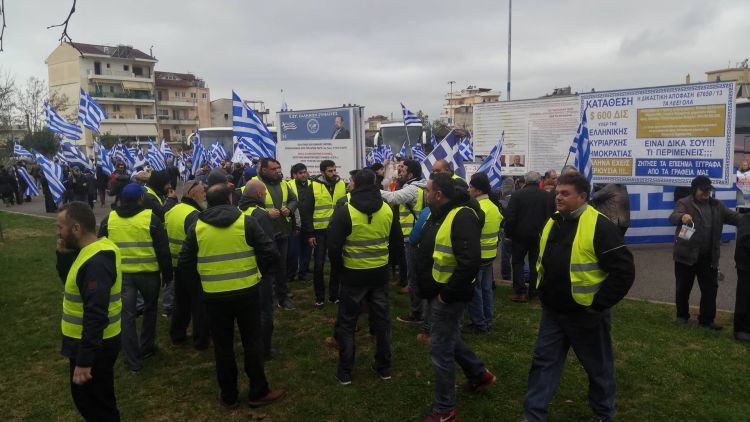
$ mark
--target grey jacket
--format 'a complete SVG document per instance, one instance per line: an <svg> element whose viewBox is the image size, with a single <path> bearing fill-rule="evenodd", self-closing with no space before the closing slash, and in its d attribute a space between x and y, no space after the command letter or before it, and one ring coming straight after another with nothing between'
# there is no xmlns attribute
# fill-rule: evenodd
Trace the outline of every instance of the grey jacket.
<svg viewBox="0 0 750 422"><path fill-rule="evenodd" d="M625 185L611 183L605 185L600 189L594 192L592 199L592 204L595 208L606 216L619 227L626 229L630 226L630 204L628 191Z"/></svg>
<svg viewBox="0 0 750 422"><path fill-rule="evenodd" d="M690 266L697 262L700 251L700 239L708 236L711 242L712 268L717 268L720 255L720 245L722 226L726 224L737 226L739 219L739 214L729 209L721 202L712 198L708 199L711 212L708 216L702 214L695 202L692 194L677 201L675 208L669 218L670 223L677 226L675 233L675 240L673 254L673 260ZM692 218L696 231L689 241L679 238L678 234L682 223L681 220L684 214L689 214ZM705 223L709 218L711 222L711 232L706 234Z"/></svg>

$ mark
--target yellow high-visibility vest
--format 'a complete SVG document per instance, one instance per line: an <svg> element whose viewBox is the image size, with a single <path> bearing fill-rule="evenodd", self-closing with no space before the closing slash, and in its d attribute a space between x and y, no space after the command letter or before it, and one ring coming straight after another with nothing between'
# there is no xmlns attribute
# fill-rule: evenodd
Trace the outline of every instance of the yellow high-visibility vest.
<svg viewBox="0 0 750 422"><path fill-rule="evenodd" d="M485 215L485 219L480 239L481 247L481 259L494 259L497 255L497 251L499 240L499 232L503 217L498 208L489 198L484 198L477 202Z"/></svg>
<svg viewBox="0 0 750 422"><path fill-rule="evenodd" d="M102 251L113 251L115 255L116 279L111 289L107 311L109 322L103 332L103 339L111 338L121 333L121 287L122 283L121 260L121 254L114 242L106 238L101 238L80 250L67 275L64 287L63 308L61 323L61 331L64 336L77 339L82 339L84 309L83 302L76 280L81 267L96 254Z"/></svg>
<svg viewBox="0 0 750 422"><path fill-rule="evenodd" d="M164 201L159 197L161 196L157 195L155 191L148 186L145 186L147 193L155 197L160 205L163 206L164 206Z"/></svg>
<svg viewBox="0 0 750 422"><path fill-rule="evenodd" d="M282 193L282 202L280 207L278 208L279 210L284 207L287 207L289 187L289 185L286 181L282 180L279 183ZM260 177L255 176L249 180L258 180L266 186L265 207L267 209L277 208L276 207L270 194L267 186ZM285 221L289 222L291 215L284 217ZM244 193L244 185L242 190Z"/></svg>
<svg viewBox="0 0 750 422"><path fill-rule="evenodd" d="M197 262L197 267L203 290L207 293L219 293L245 289L256 285L260 280L260 275L253 247L247 244L245 234L245 221L246 215L242 214L229 227L217 227L198 220L195 228L198 247Z"/></svg>
<svg viewBox="0 0 750 422"><path fill-rule="evenodd" d="M433 260L432 275L435 281L439 283L447 283L455 270L457 262L452 247L451 234L453 221L457 213L463 208L470 209L474 214L474 210L465 206L460 206L450 210L441 224L436 235L433 253Z"/></svg>
<svg viewBox="0 0 750 422"><path fill-rule="evenodd" d="M150 231L150 226L152 215L152 209L145 209L132 217L124 218L119 216L116 211L110 211L108 222L108 238L114 242L121 251L122 259L122 269L123 273L155 272L160 271Z"/></svg>
<svg viewBox="0 0 750 422"><path fill-rule="evenodd" d="M185 226L185 219L191 214L198 211L194 206L184 203L179 203L165 213L165 227L167 232L173 267L177 268L178 257L184 241L186 237Z"/></svg>
<svg viewBox="0 0 750 422"><path fill-rule="evenodd" d="M571 283L571 293L574 300L581 305L590 306L603 281L608 277L608 273L599 268L599 262L594 249L594 238L597 220L600 213L591 206L587 206L580 217L571 251L569 275ZM536 264L538 273L537 288L539 287L544 276L544 270L542 262L547 241L555 220L550 217L545 226L540 241L540 251L538 260Z"/></svg>
<svg viewBox="0 0 750 422"><path fill-rule="evenodd" d="M334 187L333 195L330 194L326 186L322 183L313 182L312 184L314 199L313 222L313 226L315 230L325 229L328 227L330 219L333 214L335 204L338 200L346 195L346 188L343 181L339 180Z"/></svg>
<svg viewBox="0 0 750 422"><path fill-rule="evenodd" d="M343 249L343 260L345 268L354 269L368 269L377 268L387 265L389 257L388 244L389 236L393 218L393 211L387 204L383 203L380 209L369 218L367 214L361 212L350 204L347 205L352 224L351 234L346 239Z"/></svg>
<svg viewBox="0 0 750 422"><path fill-rule="evenodd" d="M399 212L399 220L401 227L403 236L408 237L412 230L419 214L424 208L424 189L420 187L417 187L417 199L415 204L411 210L404 204L399 204L398 208Z"/></svg>

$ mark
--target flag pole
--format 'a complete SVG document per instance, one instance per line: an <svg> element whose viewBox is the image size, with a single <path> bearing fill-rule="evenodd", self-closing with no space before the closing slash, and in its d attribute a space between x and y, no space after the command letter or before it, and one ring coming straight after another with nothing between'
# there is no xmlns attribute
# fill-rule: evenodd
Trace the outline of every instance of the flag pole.
<svg viewBox="0 0 750 422"><path fill-rule="evenodd" d="M404 120L404 126L407 138L407 149L406 154L407 156L412 155L413 158L413 156L411 153L411 146L410 137L408 131L408 127L406 124L405 118ZM403 159L406 159L404 156Z"/></svg>

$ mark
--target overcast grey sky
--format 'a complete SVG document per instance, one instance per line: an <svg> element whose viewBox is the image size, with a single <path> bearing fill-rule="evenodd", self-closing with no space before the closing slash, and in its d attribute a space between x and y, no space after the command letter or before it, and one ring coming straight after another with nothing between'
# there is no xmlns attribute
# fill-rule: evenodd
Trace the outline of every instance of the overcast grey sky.
<svg viewBox="0 0 750 422"><path fill-rule="evenodd" d="M355 103L366 106L366 114L400 115L399 101L415 111L422 109L433 119L439 115L450 80L456 80L455 90L473 84L506 91L508 0L468 0L459 2L382 0L252 1L230 0L191 1L117 0L79 0L68 31L74 41L98 44L129 44L148 53L152 44L158 70L195 73L205 79L213 99L230 97L233 88L246 99L263 99L271 110L278 110L281 102L280 89L284 89L290 107L297 110ZM727 67L750 56L745 29L750 10L750 1L644 0L613 1L607 0L517 0L513 5L512 99L539 97L555 88L570 85L574 91L603 90L682 83L688 73L694 81L705 81L704 71ZM45 59L58 43L60 28L44 29L68 16L71 0L6 0L7 24L4 53L0 53L0 66L21 81L31 76L47 78Z"/></svg>

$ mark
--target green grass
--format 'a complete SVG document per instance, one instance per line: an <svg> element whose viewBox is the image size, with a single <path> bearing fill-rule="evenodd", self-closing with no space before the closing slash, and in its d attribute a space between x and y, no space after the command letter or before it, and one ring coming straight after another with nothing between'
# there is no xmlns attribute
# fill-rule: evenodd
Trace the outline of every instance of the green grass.
<svg viewBox="0 0 750 422"><path fill-rule="evenodd" d="M286 388L289 394L283 401L257 411L245 406L230 412L217 405L217 392L212 351L198 352L189 347L172 347L168 340L166 319L158 317L159 353L147 361L141 375L126 374L121 357L116 364L116 389L123 420L337 420L417 420L429 412L433 389L433 374L427 348L415 341L416 328L396 322L394 317L408 308L408 299L392 290L393 350L393 381L381 382L368 367L374 351L363 319L357 339L357 357L352 386L342 387L333 379L338 355L325 347L322 340L331 333L335 309L329 305L322 311L313 309L311 284L292 283L297 311L276 313L275 359L265 366L271 386ZM750 349L732 340L730 330L719 333L673 323L673 307L626 300L613 311L613 331L618 384L617 419L629 421L662 420L728 420L747 421L750 414ZM80 420L69 394L67 361L59 354L60 336L59 325L62 285L55 271L55 233L53 220L0 213L6 242L0 244L0 348L2 355L0 391L0 417L4 420ZM503 285L496 290L496 315L492 335L467 337L468 343L498 377L498 384L478 396L458 391L459 414L463 420L519 420L540 311L538 305L518 305L504 299L509 289ZM589 416L586 375L572 352L551 409L551 420L587 420ZM247 378L240 375L240 394L247 395ZM720 315L721 322L728 323L728 315ZM461 374L456 381L465 382Z"/></svg>

